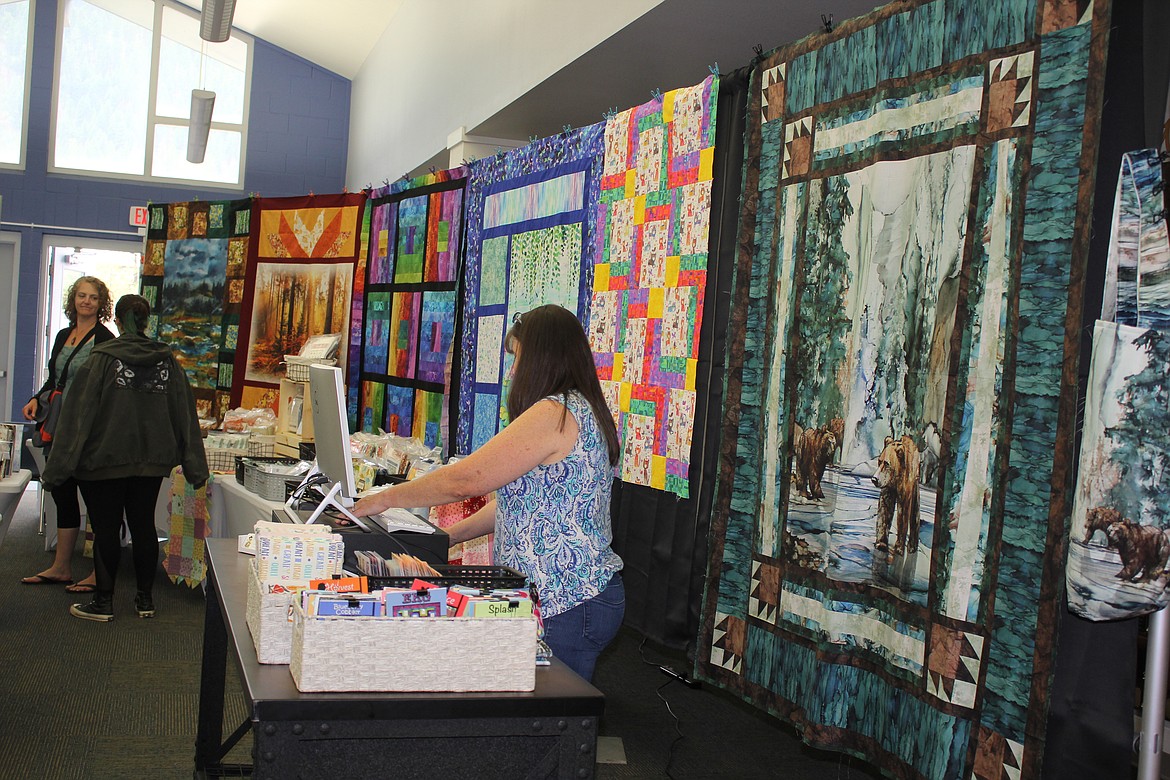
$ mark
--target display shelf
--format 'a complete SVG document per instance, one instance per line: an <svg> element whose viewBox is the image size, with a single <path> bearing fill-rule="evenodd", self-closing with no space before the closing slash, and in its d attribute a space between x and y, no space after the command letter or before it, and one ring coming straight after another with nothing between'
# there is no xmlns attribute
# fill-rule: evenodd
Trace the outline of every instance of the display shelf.
<svg viewBox="0 0 1170 780"><path fill-rule="evenodd" d="M314 441L313 424L307 381L296 381L285 378L280 380L277 428L277 443L295 447L302 441Z"/></svg>

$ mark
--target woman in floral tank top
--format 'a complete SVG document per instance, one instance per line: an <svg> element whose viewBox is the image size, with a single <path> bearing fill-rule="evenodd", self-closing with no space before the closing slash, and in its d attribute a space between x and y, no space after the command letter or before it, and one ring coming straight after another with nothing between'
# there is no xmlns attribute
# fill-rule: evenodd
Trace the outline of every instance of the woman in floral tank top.
<svg viewBox="0 0 1170 780"><path fill-rule="evenodd" d="M619 447L615 425L601 390L587 337L574 314L558 306L548 304L516 317L504 343L516 357L507 403L510 424L468 457L407 483L396 485L358 502L353 511L361 517L392 507L432 506L498 491L497 498L464 521L447 529L451 545L495 532L495 563L514 567L526 575L539 594L547 641L556 656L586 679L591 679L596 659L617 633L624 615L624 592L619 572L623 563L611 548L610 504L613 470Z"/></svg>

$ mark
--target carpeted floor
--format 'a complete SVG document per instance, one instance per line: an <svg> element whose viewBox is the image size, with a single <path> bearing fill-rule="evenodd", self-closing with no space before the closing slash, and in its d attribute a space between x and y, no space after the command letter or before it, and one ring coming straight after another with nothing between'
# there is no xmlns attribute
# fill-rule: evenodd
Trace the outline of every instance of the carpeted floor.
<svg viewBox="0 0 1170 780"><path fill-rule="evenodd" d="M116 620L106 625L70 617L68 605L82 599L55 585L24 586L19 577L39 572L51 560L37 531L37 488L34 482L24 496L0 552L0 780L107 778L191 778L193 770L204 603L202 590L172 585L160 572L155 594L157 618L138 620L133 611L133 576L129 553L123 556L115 602ZM599 763L597 778L778 778L810 780L878 777L875 771L854 758L808 750L789 729L745 704L710 688L690 689L661 673L660 663L685 668L681 655L642 642L640 636L626 629L598 664L595 683L608 697L600 734L620 738L626 764ZM229 734L247 715L230 661L224 732ZM247 735L226 759L230 763L250 763L251 739ZM74 577L87 576L93 564L78 552L74 558ZM603 738L598 757L621 752L615 740Z"/></svg>

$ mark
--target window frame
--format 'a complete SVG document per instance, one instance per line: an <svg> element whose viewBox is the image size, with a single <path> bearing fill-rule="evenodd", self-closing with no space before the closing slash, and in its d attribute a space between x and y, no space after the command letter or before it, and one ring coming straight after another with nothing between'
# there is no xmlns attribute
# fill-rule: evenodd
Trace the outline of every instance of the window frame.
<svg viewBox="0 0 1170 780"><path fill-rule="evenodd" d="M32 65L37 0L28 0L28 19L26 35L25 71L24 78L22 115L18 159L16 163L0 161L0 171L25 171L27 162L28 133L31 96Z"/></svg>
<svg viewBox="0 0 1170 780"><path fill-rule="evenodd" d="M168 8L185 14L198 22L200 15L198 11L171 0L143 0L153 3L151 64L149 78L143 174L131 174L56 166L56 144L57 114L61 81L61 58L58 53L63 49L65 2L58 2L53 85L51 104L47 172L56 174L149 183L189 186L211 189L244 191L245 179L255 38L232 27L231 38L245 44L247 48L244 81L242 115L240 124L211 121L211 130L239 131L240 135L240 157L238 167L238 182L232 182L168 177L153 174L155 130L158 126L189 127L189 119L161 116L157 113L158 73L161 46L163 9Z"/></svg>

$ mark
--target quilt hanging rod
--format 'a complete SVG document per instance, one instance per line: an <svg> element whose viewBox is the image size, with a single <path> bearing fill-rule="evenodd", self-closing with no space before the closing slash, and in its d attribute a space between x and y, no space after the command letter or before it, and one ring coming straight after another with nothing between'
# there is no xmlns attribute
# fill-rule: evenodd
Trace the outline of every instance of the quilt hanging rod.
<svg viewBox="0 0 1170 780"><path fill-rule="evenodd" d="M63 230L64 231L108 234L132 236L141 238L142 234L136 231L130 231L84 228L82 227L36 224L38 223L20 223L4 221L0 221L0 227L13 227L33 229Z"/></svg>

